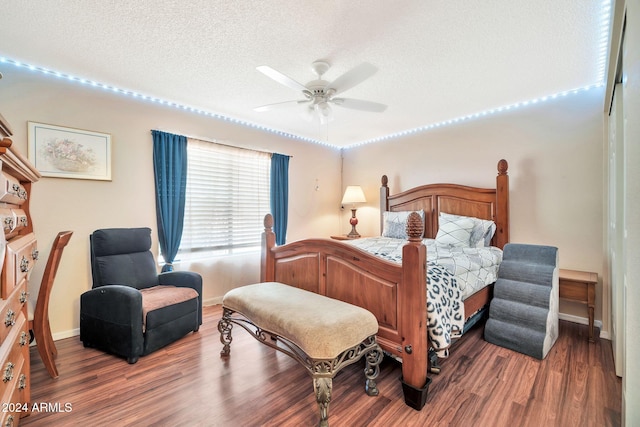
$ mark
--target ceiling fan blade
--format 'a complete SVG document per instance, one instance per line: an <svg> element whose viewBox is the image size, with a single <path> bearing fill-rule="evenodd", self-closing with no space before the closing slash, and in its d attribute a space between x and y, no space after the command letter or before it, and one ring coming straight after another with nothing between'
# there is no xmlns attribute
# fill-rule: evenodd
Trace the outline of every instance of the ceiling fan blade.
<svg viewBox="0 0 640 427"><path fill-rule="evenodd" d="M258 66L256 69L277 82L283 85L291 88L295 90L306 91L308 90L305 86L286 75L268 66Z"/></svg>
<svg viewBox="0 0 640 427"><path fill-rule="evenodd" d="M375 102L363 100L347 98L334 98L329 101L337 105L346 108L370 112L383 112L387 109L387 105Z"/></svg>
<svg viewBox="0 0 640 427"><path fill-rule="evenodd" d="M264 105L257 107L253 108L254 111L259 112L263 112L294 105L311 102L308 100L289 100L291 101L286 101L275 103Z"/></svg>
<svg viewBox="0 0 640 427"><path fill-rule="evenodd" d="M331 89L337 94L345 91L357 85L375 74L378 69L370 63L365 62L348 71L327 85L325 89L327 91Z"/></svg>

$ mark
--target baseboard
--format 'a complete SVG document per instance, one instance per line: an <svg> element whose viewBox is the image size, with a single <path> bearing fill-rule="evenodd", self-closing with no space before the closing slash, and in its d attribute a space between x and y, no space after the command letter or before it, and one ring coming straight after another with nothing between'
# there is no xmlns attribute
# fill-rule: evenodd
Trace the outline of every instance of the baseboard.
<svg viewBox="0 0 640 427"><path fill-rule="evenodd" d="M223 297L221 296L217 297L211 298L204 300L203 301L203 305L206 306L221 305Z"/></svg>
<svg viewBox="0 0 640 427"><path fill-rule="evenodd" d="M559 319L569 321L573 323L576 323L585 325L589 325L588 318L572 315L561 313L559 313ZM602 320L594 320L594 327L596 327L600 333L599 337L605 339L610 339L608 331L602 331Z"/></svg>
<svg viewBox="0 0 640 427"><path fill-rule="evenodd" d="M54 341L55 341L76 336L79 336L80 332L78 327L74 329L60 332L52 334L52 337Z"/></svg>
<svg viewBox="0 0 640 427"><path fill-rule="evenodd" d="M578 316L561 313L559 313L559 319L568 321L579 324L588 325L588 318ZM60 332L53 334L54 341L72 337L79 336L79 328ZM218 305L222 304L222 296L210 298L203 301L203 305L206 306ZM606 339L610 339L608 331L602 331L602 321L598 320L594 320L594 325L600 332L600 338Z"/></svg>
<svg viewBox="0 0 640 427"><path fill-rule="evenodd" d="M588 318L579 316L572 315L561 313L559 313L559 319L568 321L580 324L589 325ZM609 340L611 339L608 331L602 331L602 320L594 320L594 325L600 333L599 337L605 339ZM210 298L203 301L203 306L221 305L223 297L219 295L218 297Z"/></svg>

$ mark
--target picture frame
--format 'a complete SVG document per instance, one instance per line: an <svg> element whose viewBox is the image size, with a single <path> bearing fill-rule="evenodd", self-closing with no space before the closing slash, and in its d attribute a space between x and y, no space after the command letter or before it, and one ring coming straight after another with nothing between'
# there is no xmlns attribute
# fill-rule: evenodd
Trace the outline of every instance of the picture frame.
<svg viewBox="0 0 640 427"><path fill-rule="evenodd" d="M33 164L43 177L67 178L111 181L111 134L34 122L28 122L28 158Z"/></svg>

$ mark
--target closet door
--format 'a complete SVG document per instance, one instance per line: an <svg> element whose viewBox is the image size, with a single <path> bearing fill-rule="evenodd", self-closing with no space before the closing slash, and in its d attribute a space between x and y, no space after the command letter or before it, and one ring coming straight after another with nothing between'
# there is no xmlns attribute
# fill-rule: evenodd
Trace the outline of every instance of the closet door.
<svg viewBox="0 0 640 427"><path fill-rule="evenodd" d="M625 315L624 292L625 263L626 257L624 251L625 196L624 132L623 87L619 82L615 89L609 120L608 156L609 160L609 191L608 222L610 273L612 324L612 332L611 336L614 355L616 374L622 376L624 364L624 323Z"/></svg>

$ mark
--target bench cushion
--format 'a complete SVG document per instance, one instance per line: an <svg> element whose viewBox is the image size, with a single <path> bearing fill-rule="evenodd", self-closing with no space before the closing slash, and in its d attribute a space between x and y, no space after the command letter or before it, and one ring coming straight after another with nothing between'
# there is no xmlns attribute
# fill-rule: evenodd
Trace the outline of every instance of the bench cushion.
<svg viewBox="0 0 640 427"><path fill-rule="evenodd" d="M365 309L334 299L276 282L267 282L236 288L226 293L223 299L223 306L243 315L258 327L286 338L298 346L309 357L315 359L333 359L347 349L358 345L368 337L378 333L378 324L374 315Z"/></svg>

